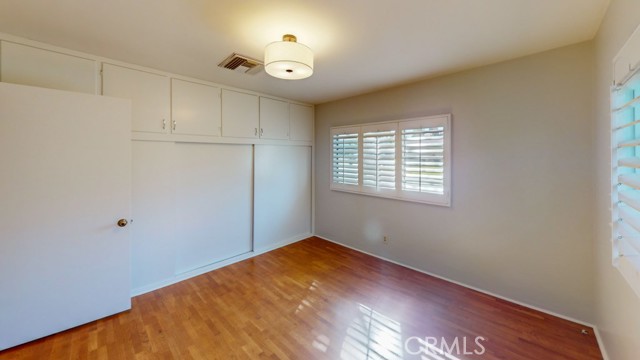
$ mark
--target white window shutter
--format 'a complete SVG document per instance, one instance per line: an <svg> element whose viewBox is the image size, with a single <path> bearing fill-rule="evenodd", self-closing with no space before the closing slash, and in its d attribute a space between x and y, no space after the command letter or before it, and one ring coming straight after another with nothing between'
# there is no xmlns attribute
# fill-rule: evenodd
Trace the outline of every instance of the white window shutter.
<svg viewBox="0 0 640 360"><path fill-rule="evenodd" d="M345 128L331 131L332 147L332 177L331 182L332 188L347 187L353 186L357 187L359 183L359 132L357 128Z"/></svg>
<svg viewBox="0 0 640 360"><path fill-rule="evenodd" d="M450 149L450 115L424 118L400 123L401 153L401 187L404 196L426 199L446 205L450 204L450 168L451 164Z"/></svg>
<svg viewBox="0 0 640 360"><path fill-rule="evenodd" d="M362 167L363 183L363 187L370 187L379 190L394 190L396 186L396 141L397 123L384 124L362 127L363 149L363 162Z"/></svg>
<svg viewBox="0 0 640 360"><path fill-rule="evenodd" d="M402 138L402 189L408 191L427 192L439 194L444 194L444 126L438 126L436 127L424 127L403 129L401 134Z"/></svg>
<svg viewBox="0 0 640 360"><path fill-rule="evenodd" d="M612 230L613 262L640 297L640 73L636 70L631 69L626 73L618 73L618 80L611 92L611 102L612 178Z"/></svg>
<svg viewBox="0 0 640 360"><path fill-rule="evenodd" d="M331 189L381 197L446 206L450 206L451 162L451 114L442 115L345 127L335 127L331 129L332 155Z"/></svg>

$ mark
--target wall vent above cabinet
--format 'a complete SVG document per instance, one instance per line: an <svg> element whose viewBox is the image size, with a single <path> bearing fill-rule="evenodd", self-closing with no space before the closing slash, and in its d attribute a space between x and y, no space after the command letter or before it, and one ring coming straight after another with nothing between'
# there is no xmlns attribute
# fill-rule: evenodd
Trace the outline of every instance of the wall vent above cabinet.
<svg viewBox="0 0 640 360"><path fill-rule="evenodd" d="M235 53L233 53L220 63L217 66L236 71L237 72L249 74L253 75L261 71L263 67L263 63L261 61L242 55Z"/></svg>

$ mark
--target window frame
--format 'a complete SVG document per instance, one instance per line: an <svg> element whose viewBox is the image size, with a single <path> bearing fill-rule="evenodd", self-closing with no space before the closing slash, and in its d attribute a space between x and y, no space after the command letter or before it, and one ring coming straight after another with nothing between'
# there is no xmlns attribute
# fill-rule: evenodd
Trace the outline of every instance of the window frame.
<svg viewBox="0 0 640 360"><path fill-rule="evenodd" d="M452 137L451 114L419 117L389 121L330 127L330 172L329 177L330 189L336 191L384 198L442 206L451 207L451 188L452 178L451 173L452 160L451 141ZM443 194L402 190L402 130L412 128L412 126L429 127L437 127L442 126L444 130L443 139ZM390 189L367 186L363 184L363 175L364 159L363 155L364 143L364 132L386 131L390 129L395 129L395 189ZM358 185L341 184L333 182L334 151L333 146L334 134L358 133Z"/></svg>

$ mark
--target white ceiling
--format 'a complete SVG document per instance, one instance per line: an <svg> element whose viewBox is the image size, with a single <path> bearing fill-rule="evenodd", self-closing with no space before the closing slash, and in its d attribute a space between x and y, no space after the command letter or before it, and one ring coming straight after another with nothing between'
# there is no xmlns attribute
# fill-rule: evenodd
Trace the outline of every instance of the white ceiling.
<svg viewBox="0 0 640 360"><path fill-rule="evenodd" d="M79 51L215 82L316 104L422 79L514 58L591 39L595 36L610 0L268 0L1 0L0 5L0 31ZM271 78L264 72L251 76L216 67L218 63L234 51L260 59L267 43L280 40L284 33L291 33L315 52L315 74L309 79L292 81Z"/></svg>

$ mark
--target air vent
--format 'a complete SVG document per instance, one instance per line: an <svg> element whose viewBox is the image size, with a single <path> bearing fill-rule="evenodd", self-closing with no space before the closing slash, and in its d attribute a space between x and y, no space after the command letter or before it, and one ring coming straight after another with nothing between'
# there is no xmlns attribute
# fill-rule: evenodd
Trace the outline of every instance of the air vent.
<svg viewBox="0 0 640 360"><path fill-rule="evenodd" d="M238 72L242 73L251 74L255 74L261 71L263 63L255 59L242 55L235 53L233 53L219 64L218 66Z"/></svg>

